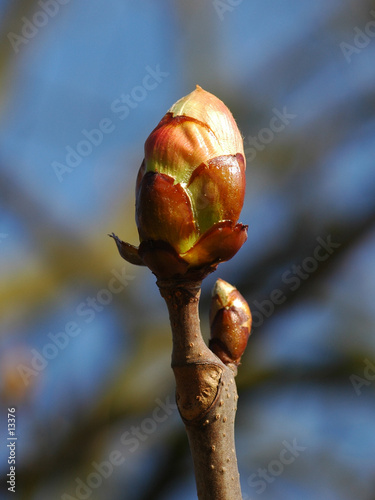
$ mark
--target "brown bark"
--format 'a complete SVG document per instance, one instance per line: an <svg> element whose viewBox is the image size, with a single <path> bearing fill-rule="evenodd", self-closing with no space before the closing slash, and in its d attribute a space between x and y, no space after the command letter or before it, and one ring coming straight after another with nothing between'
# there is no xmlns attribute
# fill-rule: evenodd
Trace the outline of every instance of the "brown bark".
<svg viewBox="0 0 375 500"><path fill-rule="evenodd" d="M225 365L207 346L202 337L200 329L199 312L200 282L178 282L174 280L159 280L158 284L160 291L168 306L173 338L172 366L176 380L176 399L181 417L185 425L193 458L198 496L199 500L241 500L241 494L234 439L234 424L238 397L234 378L237 368Z"/></svg>

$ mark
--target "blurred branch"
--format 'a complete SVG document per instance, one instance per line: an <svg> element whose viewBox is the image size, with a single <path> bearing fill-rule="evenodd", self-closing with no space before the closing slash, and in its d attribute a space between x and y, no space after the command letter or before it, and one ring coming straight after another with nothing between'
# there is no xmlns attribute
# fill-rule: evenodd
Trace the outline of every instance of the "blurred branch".
<svg viewBox="0 0 375 500"><path fill-rule="evenodd" d="M307 280L301 279L297 294L283 283L281 276L292 264L299 265L308 257L312 257L317 246L315 236L311 234L309 220L301 219L294 233L293 237L280 241L280 244L264 257L250 266L245 268L238 283L238 288L244 291L248 297L266 298L276 288L281 290L287 299L277 307L279 309L289 307L292 302L301 299L311 288L319 280L326 275L327 271L332 271L348 253L352 251L367 235L375 229L375 211L371 211L362 220L358 220L336 227L322 226L317 235L324 238L331 235L333 242L341 245L333 251L327 260L320 262L316 270L310 274ZM261 283L268 283L267 289Z"/></svg>
<svg viewBox="0 0 375 500"><path fill-rule="evenodd" d="M3 28L0 34L0 102L4 100L4 92L11 89L11 80L13 76L12 72L9 71L9 67L17 55L8 37L10 33L14 33L17 35L22 36L23 17L30 17L38 4L37 0L13 0L7 4L7 11L4 19L3 20Z"/></svg>
<svg viewBox="0 0 375 500"><path fill-rule="evenodd" d="M181 432L174 434L168 442L166 447L168 451L167 456L163 459L158 461L157 468L153 476L148 478L146 489L140 497L139 500L156 500L165 498L166 492L171 488L171 478L173 478L173 482L177 482L181 476L186 476L186 468L184 467L187 455L190 455L190 452L187 438L181 427ZM123 500L127 500L127 495L124 495Z"/></svg>
<svg viewBox="0 0 375 500"><path fill-rule="evenodd" d="M11 279L7 280L5 275L0 283L0 299L1 309L6 310L19 303L21 296L29 299L22 303L23 311L23 316L38 314L38 307L45 307L46 297L48 301L59 299L62 285L76 280L81 276L83 281L86 285L91 282L101 288L104 282L108 281L108 269L111 269L113 260L106 232L95 232L94 240L85 240L79 233L72 230L74 226L62 224L54 217L53 212L47 210L32 196L28 190L6 173L4 168L0 168L0 197L3 203L23 224L23 229L37 249L37 260L43 263L42 272L28 274L27 269L28 260L24 261L19 267L18 273L12 273ZM102 264L106 257L109 262L107 266ZM130 296L129 290L125 291ZM106 254L106 244L108 249Z"/></svg>
<svg viewBox="0 0 375 500"><path fill-rule="evenodd" d="M103 410L102 401L88 416L84 415L80 421L76 422L70 433L61 440L59 448L47 457L45 453L49 446L49 437L44 431L41 436L46 440L45 446L41 443L40 447L42 451L39 457L33 457L33 461L27 465L18 467L19 481L22 491L29 492L26 498L33 498L31 491L36 491L40 484L47 476L50 481L59 476L61 469L67 473L71 472L72 478L77 476L77 470L93 460L92 452L88 457L88 450L99 434L111 428L130 415L124 408L119 412L110 414ZM351 389L349 377L352 373L361 373L363 369L363 358L352 358L354 359L339 360L334 364L324 367L319 366L310 369L296 370L285 370L284 366L273 371L252 374L251 378L243 379L239 385L239 389L256 389L261 391L264 386L269 392L272 383L272 390L278 393L281 387L286 387L296 383L300 384L331 385L339 391L338 387ZM188 447L183 445L186 438L181 425L181 432L173 438L173 448L166 462L175 464L173 480L177 480L177 472L184 473L178 465L181 459L181 452L188 453ZM150 486L148 491L163 492L163 486L161 477ZM169 468L164 470L165 476L170 478L171 471ZM148 496L144 493L143 498L158 498Z"/></svg>

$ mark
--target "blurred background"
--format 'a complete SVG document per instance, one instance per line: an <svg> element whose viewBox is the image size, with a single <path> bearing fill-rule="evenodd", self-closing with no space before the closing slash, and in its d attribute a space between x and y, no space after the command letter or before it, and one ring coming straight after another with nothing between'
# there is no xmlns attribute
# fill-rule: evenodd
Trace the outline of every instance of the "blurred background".
<svg viewBox="0 0 375 500"><path fill-rule="evenodd" d="M149 270L124 263L107 234L112 231L133 244L138 244L134 215L134 187L145 139L171 105L199 85L221 98L233 112L244 138L247 161L247 191L241 222L249 224L249 239L234 259L224 264L204 282L201 306L202 329L207 339L210 290L218 276L237 286L251 305L255 325L238 375L237 450L244 499L375 500L375 310L374 306L375 280L375 2L360 0L300 2L296 0L137 1L1 0L0 89L0 309L1 475L8 473L7 408L16 408L16 498L28 500L75 499L110 500L189 500L197 498L188 442L174 403L174 378L170 367L171 337L166 308ZM4 485L0 497L11 497Z"/></svg>

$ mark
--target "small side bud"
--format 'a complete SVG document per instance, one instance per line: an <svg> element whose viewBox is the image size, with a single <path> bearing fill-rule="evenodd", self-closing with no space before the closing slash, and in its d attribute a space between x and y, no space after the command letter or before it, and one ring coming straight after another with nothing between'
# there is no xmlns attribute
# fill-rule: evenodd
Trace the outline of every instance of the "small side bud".
<svg viewBox="0 0 375 500"><path fill-rule="evenodd" d="M218 279L213 289L210 312L210 336L209 347L221 360L226 365L231 364L238 365L246 347L251 328L252 317L249 307L245 299L236 288L223 280Z"/></svg>

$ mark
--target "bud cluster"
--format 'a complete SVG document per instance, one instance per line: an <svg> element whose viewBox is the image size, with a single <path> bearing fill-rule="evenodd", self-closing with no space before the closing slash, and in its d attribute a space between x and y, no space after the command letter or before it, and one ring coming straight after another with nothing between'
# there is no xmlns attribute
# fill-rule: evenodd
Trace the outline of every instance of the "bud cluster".
<svg viewBox="0 0 375 500"><path fill-rule="evenodd" d="M245 195L245 161L242 138L231 113L222 101L198 86L194 91L174 104L147 139L145 145L145 156L138 173L136 184L136 219L140 240L139 249L115 238L121 255L132 263L147 265L158 278L182 277L187 278L201 278L216 268L219 262L230 260L247 239L247 226L238 223Z"/></svg>

